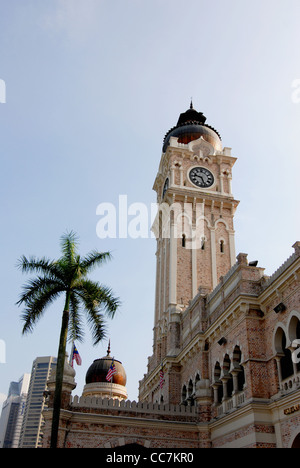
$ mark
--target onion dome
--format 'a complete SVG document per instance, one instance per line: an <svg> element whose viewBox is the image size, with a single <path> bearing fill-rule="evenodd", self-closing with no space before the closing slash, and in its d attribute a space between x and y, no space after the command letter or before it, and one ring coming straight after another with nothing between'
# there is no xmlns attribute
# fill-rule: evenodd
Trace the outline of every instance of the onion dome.
<svg viewBox="0 0 300 468"><path fill-rule="evenodd" d="M165 152L169 144L170 137L174 137L178 138L178 142L186 144L201 137L210 144L217 150L222 150L221 138L218 132L212 127L206 124L206 118L202 112L197 112L193 107L192 101L190 107L185 113L181 113L176 126L170 129L164 137L163 148L163 152Z"/></svg>
<svg viewBox="0 0 300 468"><path fill-rule="evenodd" d="M86 374L86 384L83 390L83 396L95 396L123 399L127 398L126 383L127 379L125 369L120 361L111 356L110 351L110 341L109 343L107 353L107 355L99 359L96 359L89 368ZM107 380L107 376L112 363L114 366L114 372L109 380Z"/></svg>

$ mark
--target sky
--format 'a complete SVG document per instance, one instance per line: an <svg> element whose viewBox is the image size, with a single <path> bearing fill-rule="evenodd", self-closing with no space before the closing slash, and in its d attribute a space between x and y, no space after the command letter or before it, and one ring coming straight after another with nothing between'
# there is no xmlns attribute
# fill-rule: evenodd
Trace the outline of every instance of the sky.
<svg viewBox="0 0 300 468"><path fill-rule="evenodd" d="M6 87L0 86L0 172L1 248L0 369L0 407L11 383L29 371L36 356L56 356L63 303L59 300L48 309L31 334L22 337L21 309L16 305L22 286L28 279L15 266L20 255L54 258L60 257L60 238L66 231L75 230L80 240L80 253L84 255L93 249L112 252L113 260L93 273L92 278L112 288L122 303L116 318L107 321L107 339L94 348L88 326L85 331L85 341L76 344L83 360L81 368L75 365L77 387L73 394L81 394L87 369L94 359L105 356L109 337L113 356L122 362L126 370L128 396L132 401L138 399L138 382L147 371L147 357L152 354L155 283L155 240L150 235L143 238L98 238L97 229L99 204L112 203L118 209L120 195L126 196L128 204L143 203L148 207L156 201L153 185L161 157L163 137L188 107L192 96L194 106L221 135L224 146L231 147L233 156L238 158L233 170L233 194L240 202L235 218L236 252L248 253L248 260L258 260L267 275L272 274L293 252L292 245L300 239L299 200L300 138L300 57L299 0L188 0L150 0L0 0L0 83Z"/></svg>

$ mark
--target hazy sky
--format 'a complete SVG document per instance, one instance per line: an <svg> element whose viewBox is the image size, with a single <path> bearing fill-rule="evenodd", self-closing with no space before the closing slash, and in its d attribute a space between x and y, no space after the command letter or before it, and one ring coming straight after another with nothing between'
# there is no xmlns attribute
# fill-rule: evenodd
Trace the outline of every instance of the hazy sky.
<svg viewBox="0 0 300 468"><path fill-rule="evenodd" d="M233 174L233 193L240 202L235 221L237 253L246 252L271 274L293 253L292 244L300 239L299 202L300 144L299 140L300 102L298 90L300 75L300 0L209 0L150 0L0 0L0 79L6 83L6 103L0 103L1 281L0 340L6 344L6 363L0 363L0 394L7 394L9 383L30 370L35 356L56 355L62 310L61 301L48 309L31 336L21 337L20 309L15 305L26 278L14 267L21 254L53 257L59 257L59 238L67 230L75 230L80 238L82 255L93 249L112 251L114 260L94 274L96 279L112 287L123 303L118 315L108 326L113 355L123 363L127 372L129 399L137 399L138 381L146 371L147 358L152 352L152 333L154 310L155 239L99 239L96 234L97 206L105 201L118 205L119 195L127 195L129 204L140 202L150 205L156 200L152 188L160 160L163 137L189 105L192 96L195 108L206 115L208 123L220 132L224 146L232 147L232 154L238 158ZM77 346L84 362L81 368L76 367L78 388L74 393L81 394L87 369L93 360L106 354L107 342L94 348L88 328L84 343Z"/></svg>

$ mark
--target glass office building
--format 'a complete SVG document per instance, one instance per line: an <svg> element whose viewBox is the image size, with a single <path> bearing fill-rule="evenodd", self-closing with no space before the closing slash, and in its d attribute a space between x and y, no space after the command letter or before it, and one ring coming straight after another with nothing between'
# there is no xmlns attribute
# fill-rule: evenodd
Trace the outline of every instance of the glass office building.
<svg viewBox="0 0 300 468"><path fill-rule="evenodd" d="M30 374L24 374L19 380L18 382L12 382L11 381L7 398L3 403L0 421L0 448L16 448L18 447L26 402L30 378Z"/></svg>
<svg viewBox="0 0 300 468"><path fill-rule="evenodd" d="M44 407L44 393L46 389L48 379L51 371L56 364L57 360L56 358L49 356L47 357L39 357L34 360L32 368L31 376L23 421L22 425L21 434L19 445L20 448L37 448L42 446L42 440L43 418L42 414Z"/></svg>

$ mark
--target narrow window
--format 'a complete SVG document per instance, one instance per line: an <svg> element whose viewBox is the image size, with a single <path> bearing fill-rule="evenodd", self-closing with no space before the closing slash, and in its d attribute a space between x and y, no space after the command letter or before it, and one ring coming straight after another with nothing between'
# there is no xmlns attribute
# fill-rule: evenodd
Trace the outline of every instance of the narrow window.
<svg viewBox="0 0 300 468"><path fill-rule="evenodd" d="M223 253L224 253L224 241L222 240L220 240L220 252Z"/></svg>
<svg viewBox="0 0 300 468"><path fill-rule="evenodd" d="M201 250L205 250L205 239L206 238L202 237L201 242Z"/></svg>
<svg viewBox="0 0 300 468"><path fill-rule="evenodd" d="M291 355L291 350L286 347L287 343L285 333L282 333L282 340L281 345L284 355L285 356L282 356L280 360L281 368L282 380L284 380L290 377L294 374L294 369L292 360Z"/></svg>
<svg viewBox="0 0 300 468"><path fill-rule="evenodd" d="M186 237L184 233L182 236L182 247L185 248L186 246Z"/></svg>

